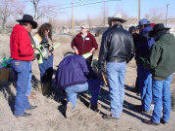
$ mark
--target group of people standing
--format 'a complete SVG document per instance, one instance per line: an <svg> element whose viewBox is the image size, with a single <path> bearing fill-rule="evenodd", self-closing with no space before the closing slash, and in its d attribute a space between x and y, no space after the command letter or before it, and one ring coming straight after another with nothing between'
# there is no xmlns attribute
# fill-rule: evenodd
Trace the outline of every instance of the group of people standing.
<svg viewBox="0 0 175 131"><path fill-rule="evenodd" d="M144 121L145 123L150 124L157 125L161 123L166 124L170 118L171 106L171 99L170 86L172 79L172 75L175 70L174 54L173 51L175 48L175 39L174 35L169 33L170 28L166 28L162 23L158 24L150 23L150 21L146 19L143 19L139 21L139 25L136 27L130 27L130 33L132 34L135 46L135 58L137 66L137 70L136 91L141 97L141 101L142 105L140 106L136 106L137 110L143 113L149 113L151 110L151 104L153 104L154 108L151 120L147 121ZM163 117L162 114L162 110L163 112ZM163 105L163 110L162 108Z"/></svg>
<svg viewBox="0 0 175 131"><path fill-rule="evenodd" d="M142 104L139 111L146 113L150 111L150 107L151 103L154 103L154 109L151 121L143 121L149 124L158 125L160 122L167 123L169 119L171 107L170 89L170 85L172 78L172 73L175 72L175 63L173 60L174 56L173 51L175 48L175 37L168 32L169 28L165 28L163 24L152 24L146 19L139 20L139 25L136 27L131 27L128 31L124 29L122 25L127 21L119 17L109 17L108 22L110 27L103 33L98 61L97 72L95 72L92 66L93 55L98 48L98 45L93 35L89 32L89 28L86 24L81 26L81 32L75 36L72 41L71 46L74 51L66 53L63 59L58 66L55 79L56 79L56 85L57 89L64 89L67 96L67 102L66 117L70 117L76 109L76 105L77 93L82 92L89 91L91 95L90 104L90 108L98 112L98 98L101 84L102 85L104 77L106 73L109 89L111 111L111 115L104 115L103 118L107 120L115 120L119 119L123 109L124 95L124 85L127 63L135 56L137 67L137 76L136 87L137 91L141 96L141 100ZM31 94L31 65L34 58L38 59L42 87L47 83L51 86L53 71L53 56L52 27L49 23L46 23L41 26L33 38L30 33L32 29L37 28L37 24L30 15L24 15L22 20L18 20L19 24L15 25L12 32L10 44L12 61L12 66L17 75L17 91L14 114L18 117L32 115L25 112L25 110L37 108L29 104L27 96ZM163 103L163 116L161 120L161 109Z"/></svg>

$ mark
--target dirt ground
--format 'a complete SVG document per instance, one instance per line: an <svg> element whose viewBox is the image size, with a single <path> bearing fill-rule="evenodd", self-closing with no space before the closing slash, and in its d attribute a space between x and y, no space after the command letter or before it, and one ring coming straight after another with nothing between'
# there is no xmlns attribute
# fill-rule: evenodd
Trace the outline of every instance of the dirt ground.
<svg viewBox="0 0 175 131"><path fill-rule="evenodd" d="M87 94L79 95L79 98L77 102L77 111L72 118L68 119L67 120L64 116L65 102L60 100L54 95L49 98L42 95L36 88L39 84L39 71L36 60L33 64L33 92L35 90L37 99L35 100L30 100L32 105L36 105L39 107L36 109L28 112L32 113L32 116L25 118L18 118L14 117L12 112L13 108L14 100L16 91L12 83L8 83L0 87L0 131L151 131L175 131L175 112L171 112L171 119L167 125L153 126L146 125L141 121L144 119L150 119L151 114L148 115L139 113L135 110L134 105L140 105L140 97L135 94L132 90L135 84L136 74L135 62L133 60L128 66L126 75L125 86L125 96L124 109L120 119L116 122L117 121L107 121L102 119L102 114L106 114L110 113L110 109L109 104L110 104L107 87L102 88L100 94L101 97L99 101L99 105L100 113L96 113L89 109L86 105L89 101L89 97ZM62 58L64 53L71 50L69 41L66 41L60 48L56 49L54 56L54 67L56 70L56 67ZM0 49L1 57L4 53L9 55L9 36L0 36ZM173 80L171 89L175 91L175 80Z"/></svg>

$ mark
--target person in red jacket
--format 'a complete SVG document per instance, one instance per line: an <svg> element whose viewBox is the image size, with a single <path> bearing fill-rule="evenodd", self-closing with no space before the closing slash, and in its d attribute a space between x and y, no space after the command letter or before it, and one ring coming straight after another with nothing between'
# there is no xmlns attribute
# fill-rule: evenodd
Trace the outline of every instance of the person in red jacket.
<svg viewBox="0 0 175 131"><path fill-rule="evenodd" d="M95 38L89 31L89 26L84 24L81 27L81 32L75 36L75 37L72 41L71 46L74 51L77 55L81 55L82 56L87 53L90 53L91 55L90 57L86 58L86 63L88 67L89 73L87 76L90 87L89 89L95 91L93 92L97 92L96 95L96 99L98 99L98 93L100 89L100 81L97 74L94 72L91 66L93 55L98 48L98 45ZM90 105L91 109L96 110L94 111L98 110L97 104L97 100L94 101L92 100Z"/></svg>
<svg viewBox="0 0 175 131"><path fill-rule="evenodd" d="M14 109L14 115L17 117L24 116L30 116L31 114L24 112L27 110L33 109L37 107L35 106L31 106L29 103L26 93L28 89L28 83L29 83L32 64L32 60L34 59L34 52L32 46L32 38L30 34L31 30L37 28L37 22L34 21L32 16L28 15L24 15L22 20L16 20L20 23L16 25L13 28L10 39L10 47L12 62L12 67L16 74L17 78L16 84L17 88L17 92Z"/></svg>
<svg viewBox="0 0 175 131"><path fill-rule="evenodd" d="M88 27L89 29L88 25L82 25L81 27L81 31L80 33L76 35L71 44L71 45L73 49L77 55L82 55L90 52L91 53L93 54L98 47L98 45L96 41L94 36L88 31Z"/></svg>
<svg viewBox="0 0 175 131"><path fill-rule="evenodd" d="M90 70L89 76L93 76L94 73L93 72L91 66L93 55L98 48L98 45L94 36L88 31L89 29L88 25L85 25L85 24L81 26L81 32L75 36L75 37L72 41L71 46L74 51L77 55L81 55L81 56L87 53L91 53L91 57L90 55L86 60L87 65L89 70Z"/></svg>

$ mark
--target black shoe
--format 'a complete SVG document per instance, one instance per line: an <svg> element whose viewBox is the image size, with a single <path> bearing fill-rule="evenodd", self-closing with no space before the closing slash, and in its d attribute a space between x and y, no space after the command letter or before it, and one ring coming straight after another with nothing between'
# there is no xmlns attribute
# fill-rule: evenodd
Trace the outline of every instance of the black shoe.
<svg viewBox="0 0 175 131"><path fill-rule="evenodd" d="M142 105L135 105L134 107L136 111L141 112L143 111Z"/></svg>
<svg viewBox="0 0 175 131"><path fill-rule="evenodd" d="M147 111L143 109L142 105L136 105L135 107L136 111L140 112L141 113L149 114L150 112L151 111Z"/></svg>
<svg viewBox="0 0 175 131"><path fill-rule="evenodd" d="M111 115L103 115L102 118L106 120L113 120L118 121L118 118L116 118Z"/></svg>
<svg viewBox="0 0 175 131"><path fill-rule="evenodd" d="M24 112L24 114L20 115L15 115L16 118L23 117L27 117L32 115L29 113Z"/></svg>
<svg viewBox="0 0 175 131"><path fill-rule="evenodd" d="M25 110L32 110L37 108L37 106L29 106L31 107Z"/></svg>
<svg viewBox="0 0 175 131"><path fill-rule="evenodd" d="M166 122L162 119L159 121L163 124L167 124L169 122Z"/></svg>
<svg viewBox="0 0 175 131"><path fill-rule="evenodd" d="M90 109L91 109L96 112L99 112L98 107L98 105L90 105Z"/></svg>
<svg viewBox="0 0 175 131"><path fill-rule="evenodd" d="M161 123L155 123L151 120L143 120L144 123L150 125L157 126Z"/></svg>

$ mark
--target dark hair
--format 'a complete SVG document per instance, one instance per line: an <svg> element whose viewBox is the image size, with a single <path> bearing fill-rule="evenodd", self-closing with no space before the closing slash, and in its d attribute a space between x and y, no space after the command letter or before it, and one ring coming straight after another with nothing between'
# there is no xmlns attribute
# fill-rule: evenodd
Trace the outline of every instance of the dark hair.
<svg viewBox="0 0 175 131"><path fill-rule="evenodd" d="M48 36L52 41L52 25L49 23L45 23L43 24L42 24L38 30L38 32L37 32L41 37L45 37L45 32L46 30L49 31Z"/></svg>
<svg viewBox="0 0 175 131"><path fill-rule="evenodd" d="M27 26L27 24L31 24L28 22L19 22L20 25Z"/></svg>
<svg viewBox="0 0 175 131"><path fill-rule="evenodd" d="M131 34L136 31L136 27L135 26L131 26L129 29L129 31Z"/></svg>

